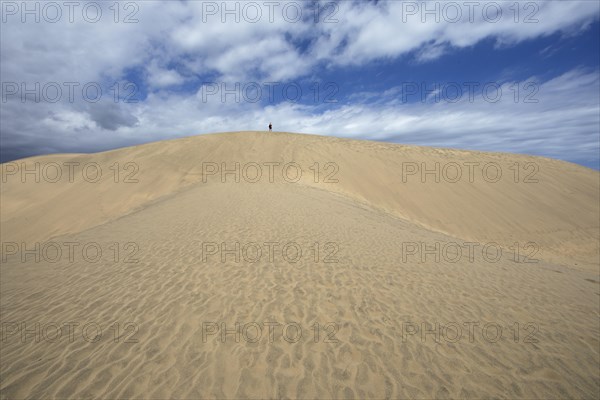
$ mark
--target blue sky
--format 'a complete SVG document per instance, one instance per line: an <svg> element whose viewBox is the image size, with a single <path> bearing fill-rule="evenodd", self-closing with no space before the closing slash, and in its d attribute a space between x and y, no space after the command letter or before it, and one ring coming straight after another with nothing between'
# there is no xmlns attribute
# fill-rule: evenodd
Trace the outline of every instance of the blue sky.
<svg viewBox="0 0 600 400"><path fill-rule="evenodd" d="M38 2L2 1L0 77L2 81L0 144L2 162L37 154L98 151L152 141L219 131L262 130L272 121L276 130L434 146L533 154L561 159L600 169L600 3L596 1L449 2L375 1L268 2L150 1L94 2L77 2L71 10L58 1L54 7Z"/></svg>

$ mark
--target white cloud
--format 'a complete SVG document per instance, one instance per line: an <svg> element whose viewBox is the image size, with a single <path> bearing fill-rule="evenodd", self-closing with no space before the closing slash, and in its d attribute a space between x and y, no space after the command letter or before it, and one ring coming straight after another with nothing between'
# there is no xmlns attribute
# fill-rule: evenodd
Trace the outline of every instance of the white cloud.
<svg viewBox="0 0 600 400"><path fill-rule="evenodd" d="M346 45L331 61L341 65L360 64L380 58L397 57L425 47L417 56L422 60L429 60L445 54L442 45L461 48L473 45L486 38L494 38L499 45L512 45L526 40L559 32L570 33L585 29L590 22L598 18L600 11L600 3L592 1L549 1L520 3L519 8L514 6L515 2L480 1L476 2L455 2L431 1L421 2L392 1L379 4L347 2L340 2L340 24L321 24L320 28L331 35L321 36L315 48L315 57L324 58L345 41ZM450 4L460 5L460 14L456 14ZM431 14L427 10L437 10Z"/></svg>
<svg viewBox="0 0 600 400"><path fill-rule="evenodd" d="M166 68L160 68L155 60L147 68L148 75L147 82L150 87L163 88L171 86L180 85L185 82L186 78L175 70Z"/></svg>
<svg viewBox="0 0 600 400"><path fill-rule="evenodd" d="M283 12L287 4L301 4L293 1L284 1L271 10L260 2L261 19L256 23L249 21L255 15L244 9L245 2L229 2L229 7L238 4L240 23L234 23L235 16L224 13L221 2L142 1L133 2L139 9L121 9L116 24L112 3L103 5L103 18L97 23L86 22L82 17L83 2L76 8L74 23L69 23L66 8L59 23L42 22L21 24L21 14L5 15L7 22L2 24L2 72L4 80L97 81L107 77L118 80L128 68L158 64L164 66L166 61L173 61L196 68L190 72L197 74L209 73L246 80L265 79L296 79L308 75L312 67L321 62L336 65L359 65L380 58L394 58L418 50L417 57L423 61L443 56L445 48L471 46L486 38L495 38L498 44L506 45L557 32L571 33L582 29L599 15L599 3L591 1L551 1L523 3L515 23L514 2L480 2L474 7L471 21L468 7L461 7L462 18L457 22L451 22L454 15L444 2L417 2L395 1L372 3L341 1L336 11L322 3L319 23L314 22L313 2L304 3L303 20L293 23ZM181 83L181 70L156 71L157 87ZM486 21L483 11L488 3L502 5L502 18L497 22ZM295 43L300 40L313 40L302 53ZM123 23L124 18L133 12L137 23ZM439 10L437 16L425 13L427 7L431 10L437 3ZM214 16L207 12L208 3L220 9ZM339 22L327 23L322 21L328 18ZM524 23L527 17L538 22ZM539 4L534 9L525 4ZM495 16L492 7L488 14Z"/></svg>

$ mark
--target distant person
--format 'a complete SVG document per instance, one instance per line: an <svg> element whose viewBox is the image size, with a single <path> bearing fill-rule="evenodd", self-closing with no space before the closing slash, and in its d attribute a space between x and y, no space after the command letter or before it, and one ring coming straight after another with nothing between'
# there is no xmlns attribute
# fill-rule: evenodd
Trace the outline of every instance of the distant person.
<svg viewBox="0 0 600 400"><path fill-rule="evenodd" d="M269 126L269 130L271 133L272 129L272 125L270 122Z"/></svg>

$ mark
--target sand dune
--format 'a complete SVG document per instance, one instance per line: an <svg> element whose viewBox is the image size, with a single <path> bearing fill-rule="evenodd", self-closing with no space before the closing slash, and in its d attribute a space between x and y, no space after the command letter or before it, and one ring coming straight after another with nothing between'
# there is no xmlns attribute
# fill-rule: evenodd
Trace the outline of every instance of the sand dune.
<svg viewBox="0 0 600 400"><path fill-rule="evenodd" d="M285 133L235 132L164 141L102 153L35 157L2 165L1 210L2 259L0 286L0 319L2 323L0 394L2 398L484 398L597 398L600 393L599 307L600 173L566 162L531 156L429 148Z"/></svg>

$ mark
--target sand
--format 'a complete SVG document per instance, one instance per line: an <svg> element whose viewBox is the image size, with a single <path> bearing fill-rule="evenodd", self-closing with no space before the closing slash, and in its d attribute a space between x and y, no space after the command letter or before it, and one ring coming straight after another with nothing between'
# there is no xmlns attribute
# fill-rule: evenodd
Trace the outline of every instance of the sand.
<svg viewBox="0 0 600 400"><path fill-rule="evenodd" d="M600 224L600 173L562 161L523 155L452 150L276 132L235 132L170 140L94 154L41 156L2 165L0 299L1 343L0 398L510 398L597 398L600 394L600 281L599 258ZM39 162L39 174L21 175L20 168L34 169ZM221 175L222 168L233 170L239 162L239 183L234 173ZM56 179L55 166L62 168L62 179ZM72 183L67 175L69 165L73 166Z"/></svg>

